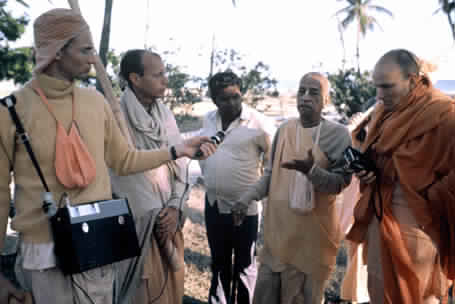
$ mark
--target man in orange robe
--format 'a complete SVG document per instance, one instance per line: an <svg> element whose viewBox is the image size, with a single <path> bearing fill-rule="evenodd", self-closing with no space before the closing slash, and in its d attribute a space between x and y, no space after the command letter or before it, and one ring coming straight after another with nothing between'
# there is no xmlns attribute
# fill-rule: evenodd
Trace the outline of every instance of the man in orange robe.
<svg viewBox="0 0 455 304"><path fill-rule="evenodd" d="M371 303L438 303L447 296L448 280L455 279L455 224L453 220L455 213L455 148L454 141L455 117L453 100L433 87L428 77L420 73L420 64L416 56L407 50L391 50L379 60L374 69L373 80L377 90L378 104L368 125L368 131L361 147L362 152L372 161L376 169L370 172L362 171L357 174L361 181L361 197L354 212L355 222L347 237L356 243L365 242L366 258L368 269L368 285ZM366 135L361 127L354 135L360 138Z"/></svg>

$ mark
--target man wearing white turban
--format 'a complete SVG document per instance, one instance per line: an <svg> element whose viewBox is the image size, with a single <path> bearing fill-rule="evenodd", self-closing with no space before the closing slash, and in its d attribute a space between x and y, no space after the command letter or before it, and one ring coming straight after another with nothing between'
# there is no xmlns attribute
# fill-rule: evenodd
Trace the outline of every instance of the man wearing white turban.
<svg viewBox="0 0 455 304"><path fill-rule="evenodd" d="M36 65L33 79L14 94L17 100L16 109L31 140L32 147L50 189L57 200L66 192L72 204L77 205L85 202L112 199L108 166L119 176L147 171L182 156L193 157L200 148L206 158L216 150L207 137L195 137L173 147L144 151L130 149L122 135L111 110L104 97L95 90L77 87L74 80L86 76L95 60L92 39L88 26L81 16L68 9L54 9L38 17L34 24L36 52ZM0 248L2 248L7 224L10 195L8 188L11 176L8 168L12 167L15 178L15 204L17 213L12 222L12 228L20 233L21 244L16 263L16 273L22 288L32 293L34 304L113 303L113 272L111 264L71 276L64 276L56 263L53 240L48 218L42 208L42 186L24 146L15 140L15 128L6 108L0 106ZM25 303L24 294L18 291L0 274L0 303L6 303L10 300ZM72 153L79 162L76 167L64 161L67 153ZM74 149L70 151L62 150L61 140L72 141Z"/></svg>

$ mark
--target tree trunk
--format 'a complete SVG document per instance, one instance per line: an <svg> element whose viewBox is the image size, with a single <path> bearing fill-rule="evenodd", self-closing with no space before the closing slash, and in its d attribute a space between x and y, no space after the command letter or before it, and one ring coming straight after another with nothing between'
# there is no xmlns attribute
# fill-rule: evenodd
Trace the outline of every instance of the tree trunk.
<svg viewBox="0 0 455 304"><path fill-rule="evenodd" d="M107 55L109 47L110 36L111 22L112 8L113 4L113 0L105 0L104 20L101 38L100 44L99 55L104 67L108 66L107 65ZM103 94L103 90L99 81L97 81L96 86L97 90L99 90Z"/></svg>
<svg viewBox="0 0 455 304"><path fill-rule="evenodd" d="M95 54L95 66L97 79L101 86L103 90L105 98L107 99L112 109L115 118L122 133L125 137L130 146L133 146L131 137L128 128L126 124L125 119L118 100L115 96L113 92L112 85L109 79L106 71L103 65L99 56ZM78 0L68 0L70 7L75 11L81 14L80 6L79 5Z"/></svg>
<svg viewBox="0 0 455 304"><path fill-rule="evenodd" d="M148 41L149 37L150 21L150 2L151 1L147 0L146 7L146 21L144 39L144 49L148 50L149 49L149 45Z"/></svg>
<svg viewBox="0 0 455 304"><path fill-rule="evenodd" d="M360 23L359 26L357 33L356 51L357 65L357 70L360 75Z"/></svg>
<svg viewBox="0 0 455 304"><path fill-rule="evenodd" d="M215 34L213 34L212 39L212 46L210 59L210 63L209 80L213 75L214 64L215 56Z"/></svg>
<svg viewBox="0 0 455 304"><path fill-rule="evenodd" d="M342 68L343 72L345 70L346 60L346 49L345 45L343 28L341 23L337 15L337 25L339 33L340 41L342 47L343 53L342 64Z"/></svg>
<svg viewBox="0 0 455 304"><path fill-rule="evenodd" d="M450 12L447 13L448 19L448 20L451 30L453 38L453 42L455 43L455 20L453 20L450 14Z"/></svg>

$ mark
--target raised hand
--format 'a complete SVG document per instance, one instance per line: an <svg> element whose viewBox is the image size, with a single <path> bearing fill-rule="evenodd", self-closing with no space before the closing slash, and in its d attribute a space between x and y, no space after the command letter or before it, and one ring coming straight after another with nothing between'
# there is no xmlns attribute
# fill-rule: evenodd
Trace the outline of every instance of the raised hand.
<svg viewBox="0 0 455 304"><path fill-rule="evenodd" d="M180 144L176 145L175 148L177 155L177 157L181 157L185 156L194 159L206 159L215 152L217 148L215 144L211 142L210 138L206 136L196 136L185 140ZM200 149L203 153L202 157L197 158L195 155Z"/></svg>
<svg viewBox="0 0 455 304"><path fill-rule="evenodd" d="M234 225L236 226L240 226L242 223L247 213L248 207L249 206L244 203L240 202L237 202L231 210L232 215L233 217Z"/></svg>
<svg viewBox="0 0 455 304"><path fill-rule="evenodd" d="M297 159L290 161L282 163L281 166L283 168L292 170L296 170L304 174L306 174L310 171L314 164L314 157L312 152L312 148L308 151L308 155L306 159L302 160L297 160Z"/></svg>
<svg viewBox="0 0 455 304"><path fill-rule="evenodd" d="M157 238L160 244L162 245L166 242L172 239L177 230L179 222L179 210L173 207L166 207L159 213L155 229L157 234Z"/></svg>
<svg viewBox="0 0 455 304"><path fill-rule="evenodd" d="M359 177L360 182L366 184L368 184L374 182L376 179L375 173L371 171L361 170L363 171L356 172L355 174L358 179Z"/></svg>
<svg viewBox="0 0 455 304"><path fill-rule="evenodd" d="M10 301L16 301L16 303L25 303L26 297L25 298L25 293L14 287L12 283L0 274L0 303L10 303Z"/></svg>

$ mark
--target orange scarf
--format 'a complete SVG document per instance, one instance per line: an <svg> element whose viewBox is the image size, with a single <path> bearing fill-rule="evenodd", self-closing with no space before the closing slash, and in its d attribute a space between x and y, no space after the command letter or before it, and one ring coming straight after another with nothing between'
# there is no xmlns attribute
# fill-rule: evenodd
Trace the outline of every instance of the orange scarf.
<svg viewBox="0 0 455 304"><path fill-rule="evenodd" d="M68 189L80 188L84 188L91 184L96 177L96 165L94 160L80 136L75 118L75 110L74 91L72 94L72 123L68 134L55 115L43 91L35 83L34 89L48 109L50 114L54 117L57 127L56 135L55 158L55 165L57 180Z"/></svg>
<svg viewBox="0 0 455 304"><path fill-rule="evenodd" d="M406 199L419 225L428 228L424 230L438 243L444 242L439 225L440 218L434 218L435 214L446 213L426 198L424 194L427 189L441 181L441 176L448 176L454 160L452 130L443 126L452 125L455 120L452 100L433 88L428 78L420 75L416 80L416 86L406 97L401 100L396 110L387 113L382 104L378 105L370 125L367 137L362 146L364 152L370 145L373 151L371 155L381 173L376 186L378 191L374 191L374 183L362 186L362 195L354 211L355 223L346 238L356 242L362 242L374 213L370 200L374 203L376 210L380 208L378 192L381 193L383 205L383 218L380 224L382 264L383 264L385 303L423 303L423 295L419 287L419 279L415 273L412 261L401 234L399 225L391 210L393 191L398 181L401 185ZM444 252L440 251L442 266L450 264L449 259L455 259L453 250L451 258L448 248ZM448 267L444 267L447 275ZM452 268L451 275L455 274ZM453 205L451 211L455 212ZM450 192L448 187L445 192Z"/></svg>

